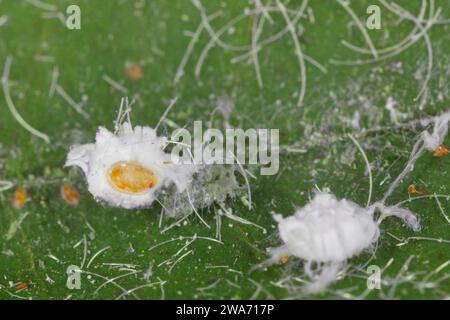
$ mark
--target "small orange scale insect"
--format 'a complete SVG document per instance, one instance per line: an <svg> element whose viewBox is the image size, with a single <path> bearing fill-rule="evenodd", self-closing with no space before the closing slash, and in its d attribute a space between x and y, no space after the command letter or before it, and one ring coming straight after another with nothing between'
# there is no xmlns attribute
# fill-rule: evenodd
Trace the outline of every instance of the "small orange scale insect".
<svg viewBox="0 0 450 320"><path fill-rule="evenodd" d="M416 185L412 184L408 186L408 193L411 195L423 195L425 193L423 189L424 188L417 187Z"/></svg>
<svg viewBox="0 0 450 320"><path fill-rule="evenodd" d="M12 205L15 209L19 209L23 207L27 201L28 200L28 196L27 189L23 187L18 187L14 192L11 199Z"/></svg>
<svg viewBox="0 0 450 320"><path fill-rule="evenodd" d="M433 153L433 157L437 157L439 158L445 156L449 154L449 149L447 147L440 145Z"/></svg>
<svg viewBox="0 0 450 320"><path fill-rule="evenodd" d="M19 292L33 287L33 284L29 284L25 282L18 282L14 284L13 283L12 287L15 291L15 293L17 293Z"/></svg>
<svg viewBox="0 0 450 320"><path fill-rule="evenodd" d="M80 201L80 195L77 189L73 185L69 183L66 183L61 186L60 191L62 199L69 205L74 207L78 206L78 205Z"/></svg>
<svg viewBox="0 0 450 320"><path fill-rule="evenodd" d="M153 188L157 183L157 178L154 172L136 162L128 161L119 161L110 168L108 174L108 180L111 186L123 193L136 194L145 192Z"/></svg>
<svg viewBox="0 0 450 320"><path fill-rule="evenodd" d="M126 67L125 72L128 79L135 81L141 80L143 73L142 67L138 64L132 64L127 66Z"/></svg>
<svg viewBox="0 0 450 320"><path fill-rule="evenodd" d="M282 259L280 259L283 264L286 264L289 260L290 256L289 255L285 255L280 258Z"/></svg>

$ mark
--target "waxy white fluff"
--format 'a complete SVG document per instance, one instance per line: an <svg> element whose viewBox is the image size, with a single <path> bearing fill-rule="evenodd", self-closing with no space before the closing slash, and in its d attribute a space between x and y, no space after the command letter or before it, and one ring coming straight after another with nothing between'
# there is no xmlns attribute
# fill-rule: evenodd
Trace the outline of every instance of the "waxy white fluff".
<svg viewBox="0 0 450 320"><path fill-rule="evenodd" d="M332 194L324 192L317 192L308 204L296 210L294 214L285 218L280 215L274 215L274 219L278 222L278 228L279 234L284 244L277 248L271 250L272 257L263 264L278 262L283 255L293 255L305 261L304 270L310 281L302 290L306 293L316 293L324 290L331 282L335 281L338 273L349 259L360 254L365 250L370 249L377 241L380 234L379 223L375 220L374 214L377 209L384 216L396 216L400 218L410 227L416 231L420 229L419 221L413 213L406 209L395 207L386 207L379 201L368 207L362 207L355 203L345 199L339 200ZM313 270L312 265L316 266Z"/></svg>
<svg viewBox="0 0 450 320"><path fill-rule="evenodd" d="M416 231L420 230L421 226L417 217L409 210L395 206L389 206L385 205L387 199L400 184L403 179L412 169L415 163L425 150L434 151L441 145L448 132L450 120L450 110L422 124L426 125L433 123L432 131L424 130L414 146L408 162L403 170L391 184L381 200L376 202L369 206L370 196L367 207L362 207L355 203L346 199L338 200L333 194L318 192L305 207L297 209L293 216L284 218L280 215L275 215L275 219L278 223L278 230L284 245L271 250L272 257L262 265L276 263L283 255L293 255L304 260L304 267L305 273L311 281L303 288L305 293L316 293L322 291L337 278L338 273L345 264L347 260L359 254L366 249L370 249L380 236L379 225L386 217L395 216L403 220L407 226ZM376 222L374 216L375 211L382 213ZM369 173L370 165L367 160ZM317 266L313 271L312 265Z"/></svg>
<svg viewBox="0 0 450 320"><path fill-rule="evenodd" d="M355 203L346 199L338 200L334 195L320 192L316 194L312 200L304 207L296 210L294 215L284 218L280 215L276 215L275 219L278 223L279 234L285 244L284 248L287 252L305 260L319 262L340 262L359 254L365 249L370 247L373 242L377 241L379 234L379 228L372 216L371 212Z"/></svg>
<svg viewBox="0 0 450 320"><path fill-rule="evenodd" d="M450 110L438 116L434 119L433 129L431 133L425 130L422 134L424 145L426 149L430 151L434 151L442 144L444 139L447 134L450 121Z"/></svg>
<svg viewBox="0 0 450 320"><path fill-rule="evenodd" d="M171 184L175 184L178 192L184 191L190 183L194 171L192 165L186 164L176 164L176 160L170 154L163 151L168 139L162 137L158 137L154 129L146 126L137 126L133 128L129 122L125 122L118 127L118 131L116 135L103 127L99 127L94 143L73 147L69 152L65 166L77 166L82 169L86 177L89 191L97 201L102 201L111 206L129 209L150 206L155 200L158 192L162 188ZM154 172L157 178L157 184L145 193L131 194L122 193L111 186L108 181L107 174L110 167L120 161L131 161L139 163Z"/></svg>

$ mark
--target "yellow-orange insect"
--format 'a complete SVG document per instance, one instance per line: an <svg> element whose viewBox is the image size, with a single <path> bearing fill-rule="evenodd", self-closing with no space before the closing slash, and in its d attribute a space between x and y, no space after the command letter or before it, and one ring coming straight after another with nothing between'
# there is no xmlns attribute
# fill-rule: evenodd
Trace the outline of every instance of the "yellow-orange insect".
<svg viewBox="0 0 450 320"><path fill-rule="evenodd" d="M433 156L439 158L445 156L449 154L449 149L446 147L441 145L433 152Z"/></svg>
<svg viewBox="0 0 450 320"><path fill-rule="evenodd" d="M424 188L417 187L416 185L412 184L410 185L409 185L408 189L408 193L414 195L423 195L425 193L423 189Z"/></svg>
<svg viewBox="0 0 450 320"><path fill-rule="evenodd" d="M66 183L61 186L60 191L62 199L69 205L74 207L78 206L78 205L80 201L80 195L77 189L73 185L69 183Z"/></svg>
<svg viewBox="0 0 450 320"><path fill-rule="evenodd" d="M126 67L125 71L126 75L130 80L137 81L141 79L143 75L143 71L141 66L138 64L133 64L131 65Z"/></svg>
<svg viewBox="0 0 450 320"><path fill-rule="evenodd" d="M12 205L14 208L19 209L23 207L27 201L28 200L28 196L27 189L23 187L18 187L14 192L11 199Z"/></svg>
<svg viewBox="0 0 450 320"><path fill-rule="evenodd" d="M157 179L155 174L149 169L141 165L141 164L129 161L121 161L114 164L110 169L108 173L108 179L110 184L117 190L121 192L132 194L140 193L145 192L154 187L157 183Z"/></svg>
<svg viewBox="0 0 450 320"><path fill-rule="evenodd" d="M33 284L24 282L20 281L22 282L18 282L12 285L12 287L15 291L17 293L19 292L27 289L33 287Z"/></svg>

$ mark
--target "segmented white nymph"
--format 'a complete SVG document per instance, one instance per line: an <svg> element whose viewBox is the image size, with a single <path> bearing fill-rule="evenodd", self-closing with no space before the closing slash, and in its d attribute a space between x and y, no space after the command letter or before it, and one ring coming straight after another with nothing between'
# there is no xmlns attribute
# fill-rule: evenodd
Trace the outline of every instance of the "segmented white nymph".
<svg viewBox="0 0 450 320"><path fill-rule="evenodd" d="M345 199L339 200L332 194L324 193L317 193L311 201L305 206L296 210L295 214L284 218L280 215L274 216L278 223L278 228L280 236L284 243L284 250L302 259L317 262L340 262L359 254L377 240L379 235L379 229L370 212L366 209L351 201Z"/></svg>
<svg viewBox="0 0 450 320"><path fill-rule="evenodd" d="M389 207L378 201L368 207L362 207L351 201L344 199L339 200L332 194L324 192L317 192L307 205L296 210L294 214L285 218L280 215L273 215L278 224L278 229L283 245L271 250L272 257L263 264L271 264L276 262L286 255L292 255L304 261L304 271L310 281L303 288L304 293L316 293L322 291L331 283L336 280L338 274L349 259L360 254L364 251L372 248L379 238L380 233L379 224L382 220L377 221L374 216L375 211L379 211L383 217L394 216L400 218L410 227L416 231L420 230L420 224L416 216L408 210L394 206Z"/></svg>
<svg viewBox="0 0 450 320"><path fill-rule="evenodd" d="M174 184L179 192L185 191L190 182L194 172L192 164L177 164L172 155L163 151L167 143L167 139L163 137L158 137L154 129L146 126L137 126L133 128L129 122L125 122L118 127L117 135L103 127L99 127L94 143L86 144L74 147L69 152L65 166L77 166L82 169L86 177L89 191L96 200L104 202L110 206L130 209L150 206L154 202L159 191L170 184Z"/></svg>

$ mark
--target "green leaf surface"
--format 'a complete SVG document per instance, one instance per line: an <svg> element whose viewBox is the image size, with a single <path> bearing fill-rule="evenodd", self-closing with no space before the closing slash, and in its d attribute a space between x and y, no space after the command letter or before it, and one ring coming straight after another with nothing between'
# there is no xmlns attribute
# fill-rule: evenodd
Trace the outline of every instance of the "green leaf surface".
<svg viewBox="0 0 450 320"><path fill-rule="evenodd" d="M263 87L258 86L253 57L232 64L232 60L251 49L254 14L244 14L255 7L252 1L202 1L207 16L219 13L210 23L216 32L239 15L245 15L220 37L229 49L216 45L206 30L201 32L185 65L183 76L175 83L174 78L192 37L202 21L199 11L190 1L65 0L52 2L57 11L50 11L36 5L45 1L2 0L0 4L0 17L6 17L0 28L0 68L9 55L12 59L8 87L17 110L29 124L50 137L49 144L22 128L12 115L2 93L0 100L0 179L27 188L30 199L21 210L11 207L13 188L0 192L0 298L70 299L188 299L349 298L360 297L367 289L367 265L388 266L382 273L382 290L368 290L366 298L435 299L448 298L450 294L450 251L449 198L450 156L437 158L427 151L388 200L390 205L412 198L403 205L418 215L423 226L420 232L411 231L398 218L388 218L381 225L381 235L376 247L351 260L340 278L325 292L311 296L302 296L303 262L292 257L286 262L251 272L252 267L269 258L266 249L281 245L273 213L290 214L307 203L316 188L328 188L339 198L347 198L364 207L368 198L369 182L365 162L347 134L352 133L365 150L373 171L373 201L381 199L388 186L403 169L423 127L416 120L439 114L449 108L450 45L449 26L443 21L426 31L432 46L432 73L424 95L415 101L426 76L429 58L424 37L397 55L375 63L349 66L332 64L329 59L345 60L372 59L371 55L359 54L343 45L342 40L367 49L366 42L350 16L337 1L310 1L304 17L295 26L302 52L326 67L326 74L307 60L304 104L297 106L301 74L293 40L289 32L260 50L258 56ZM155 203L151 208L139 210L114 209L96 202L89 193L81 172L62 168L71 144L93 142L98 125L113 129L121 97L126 95L105 80L105 76L119 83L135 101L131 117L133 124L155 126L172 98L179 98L167 117L174 123L191 129L195 120L211 121L215 127L223 128L225 120L215 109L224 101L233 105L230 123L234 128L279 128L282 150L278 175L250 178L253 206L252 211L237 197L225 203L236 215L260 225L268 231L222 217L221 243L216 241L216 206L199 212L211 228L207 227L194 215L165 233L160 231L176 221L167 219L159 226L161 207ZM413 21L402 20L379 3L381 8L382 30L366 30L378 49L396 45L416 27ZM262 1L271 11L258 41L262 41L287 27L275 1ZM55 13L64 13L71 3L81 7L81 30L68 30ZM78 207L70 207L60 197L60 187L64 180L74 183L82 196ZM87 120L58 91L51 95L52 75L56 67L59 71L58 85L89 115ZM67 267L82 266L81 290L67 288ZM124 71L128 62L142 65L143 75L137 82L127 78ZM363 23L367 17L366 8L374 1L351 1L351 7ZM431 3L442 10L439 20L445 20L450 9L449 1L425 1L427 20ZM426 195L440 194L441 211L435 198L407 194L410 184L423 188ZM417 17L420 11L420 2L396 1ZM200 75L196 76L196 67L208 42L212 44L204 59ZM300 4L291 0L285 4L292 20ZM395 103L397 123L385 106L390 97ZM30 284L26 290L16 292L14 285L20 281ZM171 129L166 123L160 131L168 134ZM247 47L247 51L234 51L235 47ZM443 143L450 147L448 136Z"/></svg>

